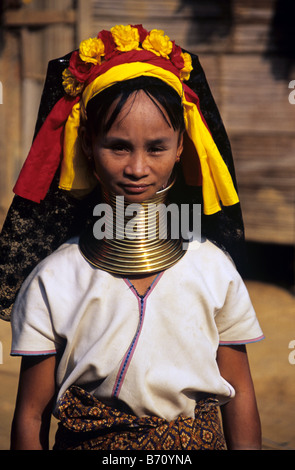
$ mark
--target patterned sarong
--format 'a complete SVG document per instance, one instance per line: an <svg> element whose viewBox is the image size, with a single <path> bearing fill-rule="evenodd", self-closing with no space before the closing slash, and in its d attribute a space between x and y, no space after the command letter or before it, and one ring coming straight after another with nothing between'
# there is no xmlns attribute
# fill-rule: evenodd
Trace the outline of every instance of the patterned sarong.
<svg viewBox="0 0 295 470"><path fill-rule="evenodd" d="M60 421L53 450L225 450L226 448L218 413L217 400L211 398L202 400L196 404L195 418L180 417L170 422L155 416L146 416L140 418L105 405L87 392L76 386L72 386L65 394L59 404L57 417Z"/></svg>

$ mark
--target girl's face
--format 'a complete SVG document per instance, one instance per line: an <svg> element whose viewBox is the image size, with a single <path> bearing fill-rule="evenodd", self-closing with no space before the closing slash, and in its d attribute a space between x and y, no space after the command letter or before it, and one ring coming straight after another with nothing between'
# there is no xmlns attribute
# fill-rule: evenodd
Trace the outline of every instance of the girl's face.
<svg viewBox="0 0 295 470"><path fill-rule="evenodd" d="M100 180L106 187L110 191L117 195L123 195L128 202L141 202L149 198L166 186L176 161L182 151L182 135L167 124L169 120L165 111L161 108L168 121L167 123L160 111L147 95L143 91L139 91L135 97L131 95L112 126L105 136L92 136L92 151L96 172Z"/></svg>

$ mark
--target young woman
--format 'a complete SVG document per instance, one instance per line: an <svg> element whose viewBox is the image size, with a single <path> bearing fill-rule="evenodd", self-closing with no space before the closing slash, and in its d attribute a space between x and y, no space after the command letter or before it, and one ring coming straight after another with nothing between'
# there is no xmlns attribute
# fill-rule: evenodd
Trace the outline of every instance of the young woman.
<svg viewBox="0 0 295 470"><path fill-rule="evenodd" d="M191 58L160 31L146 31L140 26L117 26L80 45L80 49L72 54L69 67L63 74L65 91L72 96L59 101L39 132L52 138L57 118L63 110L67 117L61 126L64 143L59 187L80 195L91 190L104 209L109 206L111 215L104 218L104 237L96 237L92 218L79 236L71 239L38 264L24 283L15 302L12 317L13 340L11 353L23 355L12 435L12 449L47 449L51 412L60 420L54 449L259 449L261 445L260 424L245 345L263 337L244 284L228 254L203 236L187 242L182 232L177 239L171 235L172 218L166 239L159 236L159 218L152 219L148 210L152 204L175 202L180 210L183 202L194 204L189 188L193 180L201 183L203 212L209 216L239 203L230 172L216 147L200 109L197 96L184 82L192 71ZM31 170L39 172L38 182L42 177L36 157L41 145L37 136L15 190L21 197L41 198L43 189L30 187ZM139 237L118 236L114 228L120 210L117 206L118 196L123 203L123 229L130 220L134 203L142 209L136 222L150 228L153 219L155 236L148 238L144 229ZM43 157L54 167L52 151L47 148ZM217 412L220 405L222 410L223 433ZM97 185L103 198L97 197Z"/></svg>

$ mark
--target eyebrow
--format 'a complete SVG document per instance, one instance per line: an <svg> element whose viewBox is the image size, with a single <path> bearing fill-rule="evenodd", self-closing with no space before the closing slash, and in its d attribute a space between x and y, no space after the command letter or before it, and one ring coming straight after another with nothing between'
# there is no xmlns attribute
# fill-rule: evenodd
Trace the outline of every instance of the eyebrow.
<svg viewBox="0 0 295 470"><path fill-rule="evenodd" d="M111 137L105 136L103 140L103 145L107 145L118 144L118 143L123 144L130 145L130 140L122 137L117 137L115 136ZM171 140L170 137L163 137L161 138L151 139L145 143L148 145L158 145L167 143Z"/></svg>

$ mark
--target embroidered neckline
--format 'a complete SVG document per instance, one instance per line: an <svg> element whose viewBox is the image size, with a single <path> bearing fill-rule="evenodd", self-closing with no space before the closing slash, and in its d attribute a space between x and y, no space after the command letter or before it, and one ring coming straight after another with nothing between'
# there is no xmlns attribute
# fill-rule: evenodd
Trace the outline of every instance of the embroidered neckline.
<svg viewBox="0 0 295 470"><path fill-rule="evenodd" d="M130 286L134 291L134 292L139 298L144 299L154 287L154 284L158 282L159 278L164 272L159 272L161 273L158 273L151 283L147 288L144 294L140 294L132 282L129 278L125 278L125 279Z"/></svg>
<svg viewBox="0 0 295 470"><path fill-rule="evenodd" d="M142 328L145 314L147 299L157 284L164 273L165 272L159 272L146 291L145 295L140 295L131 281L127 278L123 279L126 284L131 288L138 301L139 313L139 322L134 336L121 363L115 382L111 396L118 397L126 374L136 348L136 347Z"/></svg>

